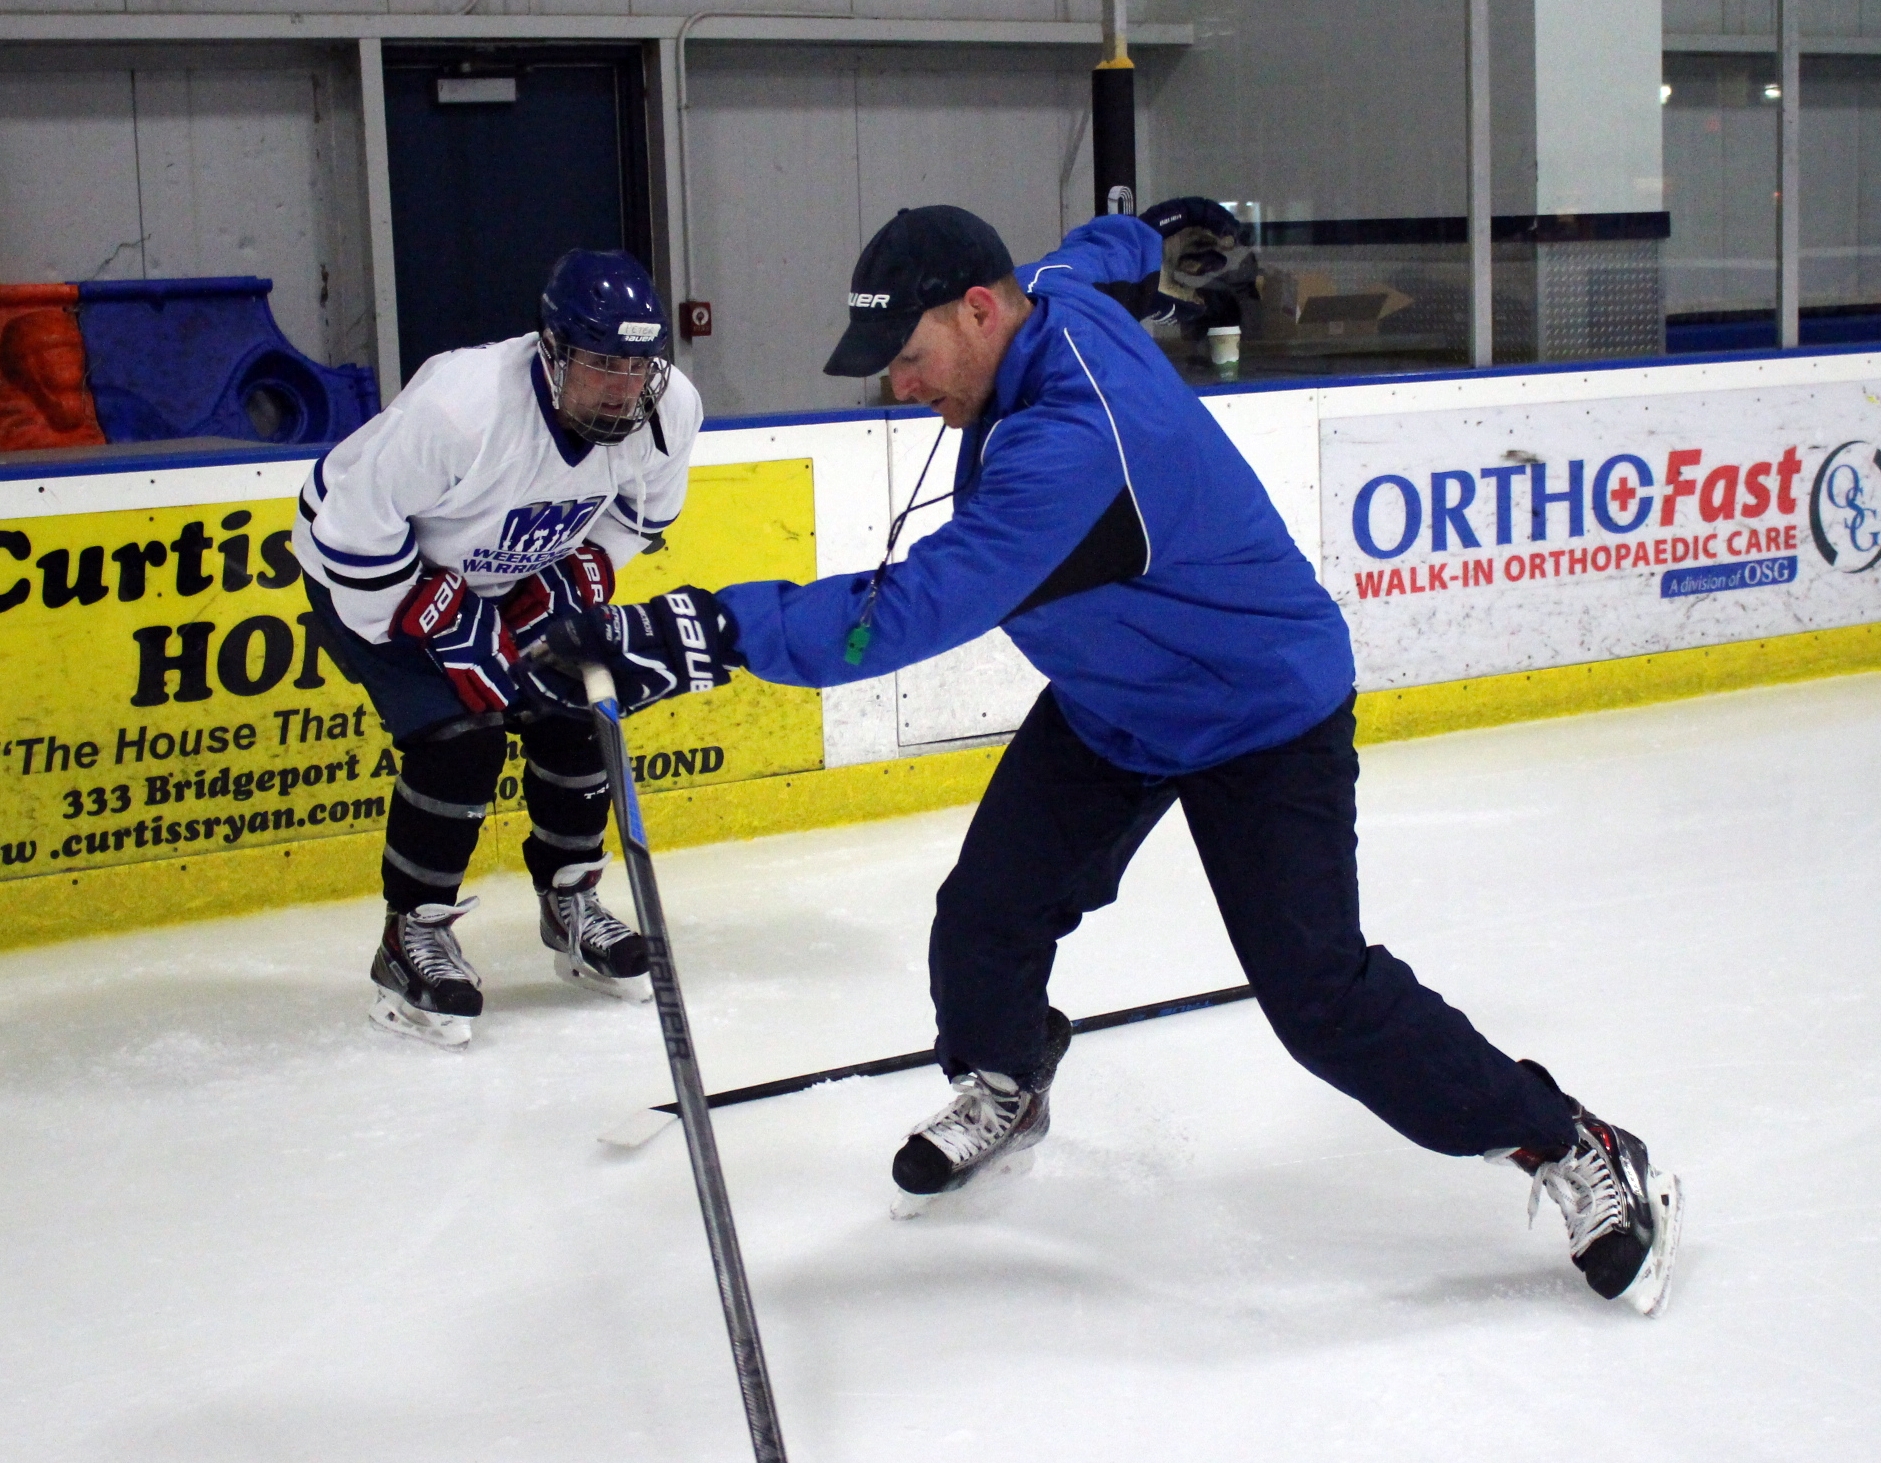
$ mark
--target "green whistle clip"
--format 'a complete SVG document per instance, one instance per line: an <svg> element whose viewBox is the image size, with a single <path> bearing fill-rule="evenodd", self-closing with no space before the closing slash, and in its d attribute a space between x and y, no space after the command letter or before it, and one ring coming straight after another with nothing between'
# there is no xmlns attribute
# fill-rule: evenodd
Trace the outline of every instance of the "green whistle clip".
<svg viewBox="0 0 1881 1463"><path fill-rule="evenodd" d="M871 640L871 629L865 625L857 625L849 634L846 641L845 660L849 665L859 665Z"/></svg>

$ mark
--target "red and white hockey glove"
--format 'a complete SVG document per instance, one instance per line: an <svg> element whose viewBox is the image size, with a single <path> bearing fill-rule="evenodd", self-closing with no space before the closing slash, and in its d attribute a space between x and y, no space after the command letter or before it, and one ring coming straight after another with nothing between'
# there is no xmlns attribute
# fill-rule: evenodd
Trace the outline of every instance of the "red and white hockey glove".
<svg viewBox="0 0 1881 1463"><path fill-rule="evenodd" d="M518 695L513 673L518 650L497 603L476 595L456 571L436 570L422 578L397 611L392 625L397 635L422 644L434 662L449 679L463 705L473 714L503 711Z"/></svg>

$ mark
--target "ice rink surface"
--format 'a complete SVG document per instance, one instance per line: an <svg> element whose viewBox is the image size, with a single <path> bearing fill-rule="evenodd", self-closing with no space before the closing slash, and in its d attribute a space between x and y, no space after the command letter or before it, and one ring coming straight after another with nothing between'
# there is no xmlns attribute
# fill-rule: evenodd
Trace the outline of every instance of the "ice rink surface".
<svg viewBox="0 0 1881 1463"><path fill-rule="evenodd" d="M1251 1002L1080 1038L1053 1089L1054 1127L1031 1170L907 1223L889 1220L891 1153L947 1093L933 1068L721 1111L717 1126L790 1450L797 1463L1158 1460L1871 1459L1881 1432L1881 955L1880 677L1867 676L1368 749L1360 791L1366 925L1511 1053L1538 1057L1596 1112L1638 1132L1688 1186L1686 1236L1669 1315L1656 1322L1595 1298L1571 1267L1554 1205L1525 1228L1526 1179L1510 1169L1422 1153L1289 1062ZM0 1457L24 1460L732 1460L750 1456L682 1140L675 1129L634 1157L598 1144L597 1134L669 1090L651 1008L618 1006L555 981L522 877L497 877L462 930L489 997L473 1047L452 1055L370 1031L365 970L380 911L366 899L0 956ZM708 1086L717 1089L929 1045L923 954L932 898L969 816L967 811L662 855L660 871ZM1074 1017L1239 979L1179 813L1144 847L1117 905L1090 918L1062 949L1053 998Z"/></svg>

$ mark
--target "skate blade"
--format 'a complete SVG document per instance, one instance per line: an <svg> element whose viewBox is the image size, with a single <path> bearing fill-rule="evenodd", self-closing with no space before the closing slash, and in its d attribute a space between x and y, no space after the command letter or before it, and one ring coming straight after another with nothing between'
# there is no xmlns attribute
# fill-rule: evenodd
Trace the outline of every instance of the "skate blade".
<svg viewBox="0 0 1881 1463"><path fill-rule="evenodd" d="M1036 1156L1031 1146L1000 1156L981 1169L975 1170L966 1182L936 1194L911 1194L898 1188L889 1210L891 1219L900 1220L914 1219L929 1214L972 1217L993 1207L1009 1186L1032 1171Z"/></svg>
<svg viewBox="0 0 1881 1463"><path fill-rule="evenodd" d="M401 998L382 988L368 1014L370 1022L376 1027L396 1035L412 1038L445 1050L461 1050L468 1045L473 1031L470 1018L426 1012L412 1006Z"/></svg>
<svg viewBox="0 0 1881 1463"><path fill-rule="evenodd" d="M631 1151L641 1149L679 1121L675 1115L649 1108L636 1112L616 1127L599 1135L599 1141L609 1146Z"/></svg>
<svg viewBox="0 0 1881 1463"><path fill-rule="evenodd" d="M1662 1175L1656 1170L1648 1169L1648 1182L1655 1208L1654 1240L1641 1270L1622 1296L1646 1317L1656 1318L1663 1315L1669 1304L1672 1273L1681 1236L1684 1204L1682 1185L1677 1175Z"/></svg>
<svg viewBox="0 0 1881 1463"><path fill-rule="evenodd" d="M640 1004L650 1001L653 993L650 975L645 974L623 979L604 975L586 965L576 965L568 954L557 951L555 958L555 967L558 977L576 987Z"/></svg>

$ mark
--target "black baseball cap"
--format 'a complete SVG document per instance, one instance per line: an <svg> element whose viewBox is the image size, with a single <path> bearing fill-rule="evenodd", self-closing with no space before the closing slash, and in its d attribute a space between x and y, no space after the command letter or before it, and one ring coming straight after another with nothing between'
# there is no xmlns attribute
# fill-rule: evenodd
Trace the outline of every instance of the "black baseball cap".
<svg viewBox="0 0 1881 1463"><path fill-rule="evenodd" d="M927 310L958 300L972 287L989 285L1013 273L1014 265L1005 244L990 225L966 210L947 204L900 210L863 248L852 275L849 297L850 324L823 370L831 376L862 377L882 371L898 354Z"/></svg>

